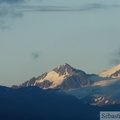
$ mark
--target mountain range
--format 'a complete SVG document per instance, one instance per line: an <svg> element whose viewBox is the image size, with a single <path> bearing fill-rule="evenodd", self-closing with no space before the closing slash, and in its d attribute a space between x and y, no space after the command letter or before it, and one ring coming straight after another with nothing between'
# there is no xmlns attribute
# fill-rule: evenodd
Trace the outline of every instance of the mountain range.
<svg viewBox="0 0 120 120"><path fill-rule="evenodd" d="M102 72L98 75L94 74L88 74L85 72L81 70L72 67L68 64L64 64L55 68L51 71L43 74L37 77L34 77L17 86L15 85L9 88L9 87L0 86L0 120L56 120L88 120L90 119L95 120L99 120L100 118L100 111L119 111L120 109L120 65L118 65L108 70L106 70Z"/></svg>
<svg viewBox="0 0 120 120"><path fill-rule="evenodd" d="M52 71L44 73L36 78L34 77L27 81L23 83L18 86L12 86L12 88L18 88L32 86L37 86L42 89L61 89L68 93L73 95L85 103L93 105L101 105L116 104L120 104L120 95L119 97L120 92L119 87L120 89L120 65L118 65L108 70L106 70L102 72L98 75L94 74L88 74L82 70L76 69L70 66L70 65L66 63L64 64L59 66L53 69Z"/></svg>

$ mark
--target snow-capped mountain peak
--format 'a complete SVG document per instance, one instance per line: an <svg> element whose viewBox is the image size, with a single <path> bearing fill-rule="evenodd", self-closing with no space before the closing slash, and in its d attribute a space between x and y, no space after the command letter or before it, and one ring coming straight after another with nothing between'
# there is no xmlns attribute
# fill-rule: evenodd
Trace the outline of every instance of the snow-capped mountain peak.
<svg viewBox="0 0 120 120"><path fill-rule="evenodd" d="M59 74L60 75L70 75L76 70L74 68L69 65L70 64L65 63L65 64L59 66L52 70L55 72Z"/></svg>
<svg viewBox="0 0 120 120"><path fill-rule="evenodd" d="M118 65L108 70L104 71L99 74L99 76L104 77L109 77L116 78L120 77L120 64L118 64Z"/></svg>
<svg viewBox="0 0 120 120"><path fill-rule="evenodd" d="M66 90L82 87L90 84L92 82L87 78L87 74L84 71L78 70L70 66L70 65L66 63L57 67L51 71L47 73L45 73L40 76L34 80L30 81L32 80L27 81L24 83L20 85L20 87L31 86L38 86L43 89L54 88L60 88Z"/></svg>

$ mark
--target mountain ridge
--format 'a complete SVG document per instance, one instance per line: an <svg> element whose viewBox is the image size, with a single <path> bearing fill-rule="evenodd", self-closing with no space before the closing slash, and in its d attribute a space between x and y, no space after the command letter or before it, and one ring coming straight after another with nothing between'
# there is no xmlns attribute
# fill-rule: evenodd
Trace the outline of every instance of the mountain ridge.
<svg viewBox="0 0 120 120"><path fill-rule="evenodd" d="M87 112L89 115L87 116L91 117L90 111L85 108L93 109L93 107L82 103L75 97L60 90L52 90L54 89L43 90L36 86L25 87L16 89L8 88L9 87L0 86L0 120L69 120L80 119L81 117L85 119L87 119L87 117L83 115ZM84 110L80 111L80 109L82 106ZM96 120L96 115L92 114L94 115L94 120Z"/></svg>
<svg viewBox="0 0 120 120"><path fill-rule="evenodd" d="M99 120L100 118L100 111L119 111L120 109L120 105L116 104L105 106L100 106L102 107L86 104L84 103L75 97L59 89L53 89L43 90L36 86L24 87L16 89L9 88L4 86L0 86L0 120L81 120L88 120L90 119L95 120Z"/></svg>

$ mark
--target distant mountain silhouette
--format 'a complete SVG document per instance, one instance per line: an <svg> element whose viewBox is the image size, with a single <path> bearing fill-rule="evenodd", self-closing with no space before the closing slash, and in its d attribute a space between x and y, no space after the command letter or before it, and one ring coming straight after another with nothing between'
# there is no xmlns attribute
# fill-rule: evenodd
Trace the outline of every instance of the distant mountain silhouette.
<svg viewBox="0 0 120 120"><path fill-rule="evenodd" d="M76 120L80 119L85 120L90 117L96 119L96 115L92 116L93 115L91 111L89 111L93 109L93 107L88 105L82 104L79 100L72 96L63 92L64 91L58 90L51 90L53 89L45 90L41 90L40 88L36 87L29 87L17 89L12 89L5 87L0 86L0 120ZM92 111L95 112L95 110ZM87 116L85 115L86 113L87 115Z"/></svg>
<svg viewBox="0 0 120 120"><path fill-rule="evenodd" d="M110 111L116 110L120 110L120 105L114 105L102 107L88 105L83 103L79 100L73 96L66 93L59 89L53 90L54 89L43 90L37 87L28 87L16 89L7 88L7 87L0 86L0 120L91 120L99 120L100 111L107 111L112 110Z"/></svg>

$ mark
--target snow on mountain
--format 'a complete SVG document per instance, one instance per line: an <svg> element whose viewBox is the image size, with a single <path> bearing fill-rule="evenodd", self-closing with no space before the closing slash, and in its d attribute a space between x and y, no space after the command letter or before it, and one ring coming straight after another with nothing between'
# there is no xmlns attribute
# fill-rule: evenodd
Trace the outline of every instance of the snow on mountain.
<svg viewBox="0 0 120 120"><path fill-rule="evenodd" d="M93 86L107 86L114 83L115 82L119 80L120 79L111 79L107 80L103 80L93 83L92 87Z"/></svg>
<svg viewBox="0 0 120 120"><path fill-rule="evenodd" d="M37 78L32 78L31 80L27 81L19 86L20 87L33 86L37 86L43 89L54 88L60 88L66 90L77 88L90 85L91 83L91 81L87 78L87 74L84 71L78 70L74 68L67 64L65 64L60 66L59 66L54 69L51 71L47 73L42 74L42 75Z"/></svg>
<svg viewBox="0 0 120 120"><path fill-rule="evenodd" d="M53 88L56 87L61 84L67 76L67 75L62 75L61 77L58 73L55 72L55 71L52 71L48 73L43 79L39 79L35 81L35 83L34 83L35 86L37 84L43 83L45 80L48 80L51 83L52 83L51 86L49 88ZM44 90L46 87L44 87ZM68 74L69 75L69 74Z"/></svg>
<svg viewBox="0 0 120 120"><path fill-rule="evenodd" d="M120 95L119 97L120 91L120 64L108 70L104 71L98 75L92 75L88 77L88 78L94 83L89 86L82 88L80 88L68 91L71 94L75 96L81 100L85 103L88 103L92 105L99 105L116 104L120 104Z"/></svg>
<svg viewBox="0 0 120 120"><path fill-rule="evenodd" d="M119 97L120 91L120 80L118 77L117 79L113 79L101 80L97 82L95 82L91 85L87 87L77 89L69 91L68 92L73 95L80 99L81 100L85 103L88 103L92 105L100 105L115 104L120 104L120 95Z"/></svg>
<svg viewBox="0 0 120 120"><path fill-rule="evenodd" d="M107 77L116 78L120 77L120 64L118 64L118 65L108 70L104 71L99 74L100 77Z"/></svg>

